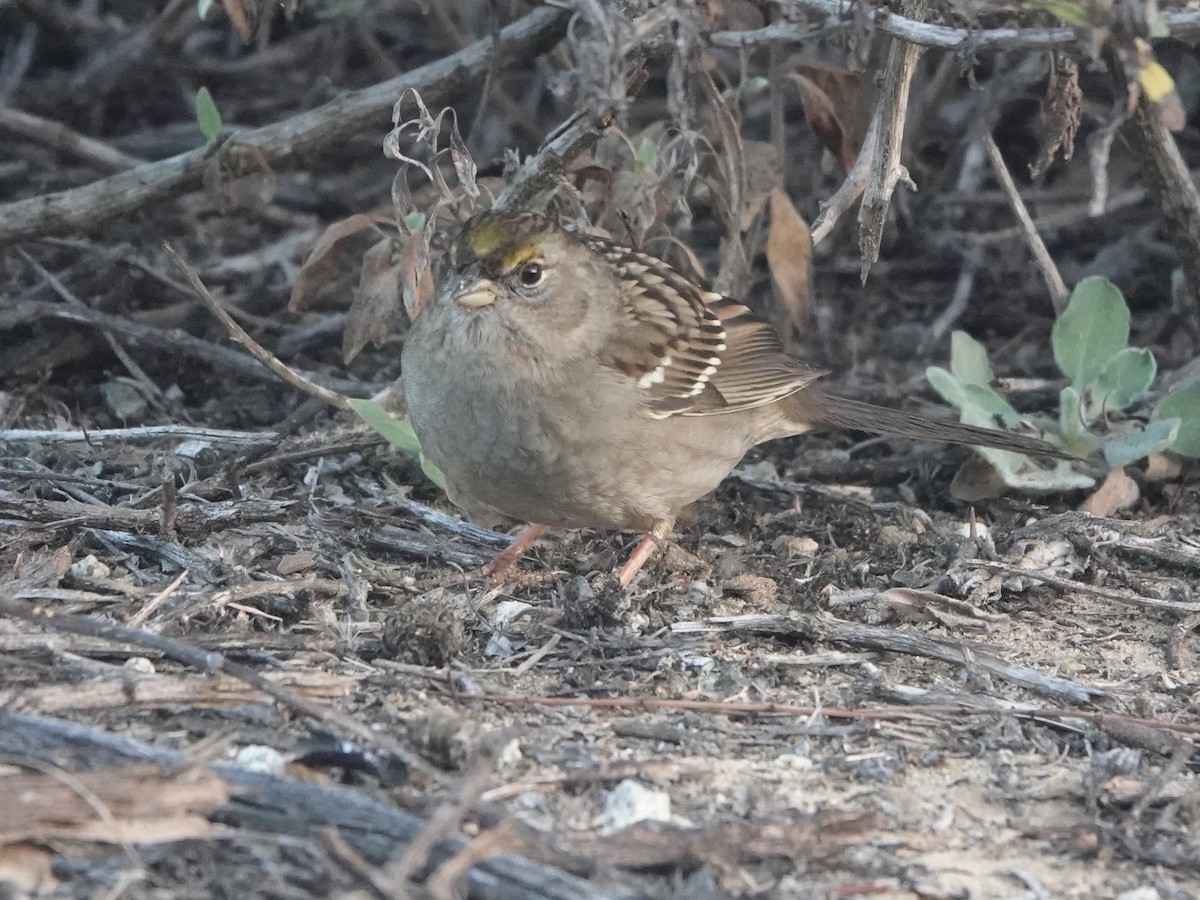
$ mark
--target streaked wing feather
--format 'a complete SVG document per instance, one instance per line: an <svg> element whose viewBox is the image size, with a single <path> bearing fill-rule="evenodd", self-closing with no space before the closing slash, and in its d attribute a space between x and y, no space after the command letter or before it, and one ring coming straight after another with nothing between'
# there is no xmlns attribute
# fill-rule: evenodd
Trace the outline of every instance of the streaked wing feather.
<svg viewBox="0 0 1200 900"><path fill-rule="evenodd" d="M646 390L648 410L657 417L712 414L765 405L799 390L823 374L789 357L770 325L757 318L747 307L713 292L705 291L661 260L598 237L580 235L586 247L603 256L617 268L623 291L626 327L620 329L600 361L631 378Z"/></svg>

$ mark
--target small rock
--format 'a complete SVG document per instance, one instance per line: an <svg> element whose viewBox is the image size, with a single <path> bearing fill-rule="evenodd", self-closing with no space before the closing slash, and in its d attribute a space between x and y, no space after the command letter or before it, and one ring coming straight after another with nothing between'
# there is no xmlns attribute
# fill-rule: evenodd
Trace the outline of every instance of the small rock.
<svg viewBox="0 0 1200 900"><path fill-rule="evenodd" d="M778 584L770 578L749 574L741 574L726 580L723 585L724 591L742 596L752 604L766 604L775 599L778 593Z"/></svg>
<svg viewBox="0 0 1200 900"><path fill-rule="evenodd" d="M149 411L149 405L139 386L126 379L119 378L100 384L99 389L106 406L117 418L126 423L142 421Z"/></svg>
<svg viewBox="0 0 1200 900"><path fill-rule="evenodd" d="M812 559L817 557L819 553L819 544L813 538L805 536L785 535L775 539L772 546L776 553L787 558Z"/></svg>
<svg viewBox="0 0 1200 900"><path fill-rule="evenodd" d="M109 579L111 575L111 569L94 555L89 555L77 561L70 566L65 574L66 579L79 583L92 583Z"/></svg>
<svg viewBox="0 0 1200 900"><path fill-rule="evenodd" d="M639 822L647 821L666 822L671 821L671 799L667 793L651 789L632 779L626 779L618 784L605 798L605 807L601 834L612 834Z"/></svg>
<svg viewBox="0 0 1200 900"><path fill-rule="evenodd" d="M684 549L676 543L672 542L667 544L663 557L663 565L669 573L699 574L709 568L700 558Z"/></svg>
<svg viewBox="0 0 1200 900"><path fill-rule="evenodd" d="M144 674L151 675L156 673L156 668L151 660L142 656L135 656L126 660L121 667L127 670L139 674Z"/></svg>
<svg viewBox="0 0 1200 900"><path fill-rule="evenodd" d="M286 760L283 755L273 748L261 745L248 745L238 751L234 759L234 763L237 767L252 771L273 774L283 774Z"/></svg>
<svg viewBox="0 0 1200 900"><path fill-rule="evenodd" d="M894 525L886 525L881 529L880 534L881 540L887 545L899 548L911 546L918 542L918 538L916 534L910 531L906 530Z"/></svg>

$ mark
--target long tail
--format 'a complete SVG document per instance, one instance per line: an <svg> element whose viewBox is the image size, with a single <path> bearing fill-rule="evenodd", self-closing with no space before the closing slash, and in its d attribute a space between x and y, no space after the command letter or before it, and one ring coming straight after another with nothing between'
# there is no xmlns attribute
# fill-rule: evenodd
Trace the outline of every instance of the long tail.
<svg viewBox="0 0 1200 900"><path fill-rule="evenodd" d="M944 421L867 403L822 394L805 398L805 413L821 423L836 427L916 440L987 447L1064 459L1076 458L1044 440L997 430Z"/></svg>

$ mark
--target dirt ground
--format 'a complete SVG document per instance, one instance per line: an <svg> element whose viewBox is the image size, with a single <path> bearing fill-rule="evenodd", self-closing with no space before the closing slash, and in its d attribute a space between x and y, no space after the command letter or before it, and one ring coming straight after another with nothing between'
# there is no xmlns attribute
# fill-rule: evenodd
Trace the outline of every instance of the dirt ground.
<svg viewBox="0 0 1200 900"><path fill-rule="evenodd" d="M290 368L343 395L368 397L398 379L403 313L381 314L386 337L346 361L342 350L364 253L383 235L397 163L380 154L390 104L340 120L370 86L461 51L489 35L488 4L305 4L243 44L220 8L201 21L193 4L0 2L0 224L32 214L29 232L0 238L0 811L0 895L27 897L567 897L1200 898L1200 596L1200 503L1189 464L1164 474L1129 466L1138 499L1110 517L1078 513L1087 491L961 503L950 487L969 450L830 432L762 446L692 515L628 591L611 576L639 536L606 532L551 533L502 584L477 575L507 537L466 526L411 456L391 448L352 415L304 395L255 362L201 303L161 243L169 240L242 327ZM1052 413L1061 386L1048 344L1053 311L1002 193L988 180L963 189L962 107L992 91L996 140L1019 173L1036 154L1040 84L1011 79L1019 60L993 56L947 66L930 50L917 84L905 160L921 191L896 195L880 258L862 286L853 212L815 252L809 309L774 306L761 220L748 218L746 295L843 394L947 416L922 373L946 360L950 324L985 342L1009 397L1022 411ZM1131 299L1135 343L1152 348L1168 382L1198 357L1200 321L1170 284L1177 253L1127 142L1115 143L1111 163L1113 212L1086 220L1088 160L1056 163L1045 179L1019 181L1066 281L1106 273ZM587 17L559 44L565 18L549 39L479 68L426 92L432 112L452 99L483 185L503 185L505 147L530 154L581 104L622 83ZM617 118L622 139L593 151L612 188L581 198L594 219L656 209L643 181L611 162L612 145L635 147L682 116L676 58L659 46L645 51L646 84ZM810 222L845 177L790 96L781 106L786 163L775 173ZM226 129L266 129L307 112L344 130L285 141L269 132L235 171L201 134L192 105L198 87L210 87ZM695 187L689 224L668 213L669 229L717 279L729 271L718 202ZM159 161L180 171L139 200L134 180L31 213L32 198L145 173ZM756 4L709 4L699 40L764 24ZM715 71L731 86L764 77L772 59L706 47ZM747 160L771 144L772 104L746 100L738 115ZM1194 114L1194 52L1177 40L1155 46ZM332 222L377 212L375 225L348 232L316 272L308 253ZM82 146L37 123L21 132L5 110L43 117L97 143ZM1200 140L1191 125L1178 138L1190 166L1200 163ZM1112 100L1101 91L1086 107L1085 135ZM499 25L520 20L524 5L497 3ZM967 302L939 325L967 271ZM305 259L309 295L288 308Z"/></svg>

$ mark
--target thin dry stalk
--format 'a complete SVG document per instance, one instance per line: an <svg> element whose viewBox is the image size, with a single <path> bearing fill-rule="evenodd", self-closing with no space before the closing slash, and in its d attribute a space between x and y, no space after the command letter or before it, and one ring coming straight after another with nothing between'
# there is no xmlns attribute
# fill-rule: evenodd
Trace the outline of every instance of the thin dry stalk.
<svg viewBox="0 0 1200 900"><path fill-rule="evenodd" d="M1021 226L1025 237L1048 289L1056 315L1061 314L1066 307L1069 292L1024 203L1020 196L1014 181L990 132L985 131L980 139L998 179Z"/></svg>
<svg viewBox="0 0 1200 900"><path fill-rule="evenodd" d="M215 299L194 270L183 259L170 243L164 243L164 249L195 291L202 302L226 327L234 339L245 346L249 352L285 382L308 394L346 411L352 410L349 403L343 395L310 381L294 371L254 340L229 314Z"/></svg>

